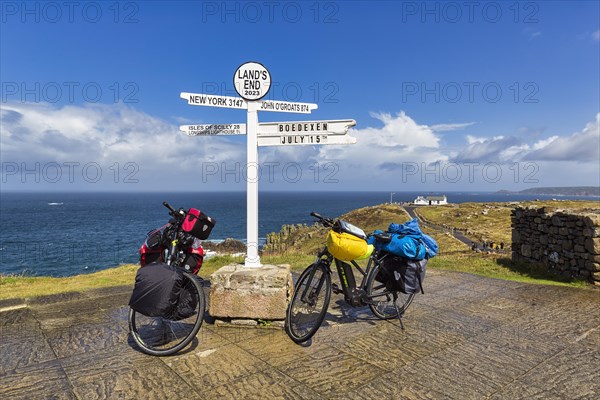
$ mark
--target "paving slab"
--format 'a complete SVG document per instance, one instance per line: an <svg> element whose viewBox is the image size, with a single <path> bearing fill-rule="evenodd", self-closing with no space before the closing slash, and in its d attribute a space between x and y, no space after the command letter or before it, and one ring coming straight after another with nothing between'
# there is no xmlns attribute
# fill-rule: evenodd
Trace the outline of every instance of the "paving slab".
<svg viewBox="0 0 600 400"><path fill-rule="evenodd" d="M55 398L60 399L213 399L360 399L365 398L388 399L600 399L600 291L509 282L472 275L430 270L425 283L426 295L418 295L404 317L405 330L400 328L397 320L382 321L373 316L368 307L350 308L338 294L333 296L323 325L311 341L301 346L292 342L282 330L215 326L208 318L192 344L174 357L154 357L142 354L128 334L128 303L131 287L127 286L30 299L3 301L0 305L0 398L15 399Z"/></svg>
<svg viewBox="0 0 600 400"><path fill-rule="evenodd" d="M6 373L2 373L0 381L0 398L7 399L21 399L25 400L50 398L60 400L76 399L75 396L61 364L56 360L43 362L10 371Z"/></svg>

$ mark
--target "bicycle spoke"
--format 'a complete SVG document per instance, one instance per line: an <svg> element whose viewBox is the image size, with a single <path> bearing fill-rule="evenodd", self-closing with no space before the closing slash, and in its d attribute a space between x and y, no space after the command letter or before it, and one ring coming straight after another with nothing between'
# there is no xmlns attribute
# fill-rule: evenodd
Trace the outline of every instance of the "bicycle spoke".
<svg viewBox="0 0 600 400"><path fill-rule="evenodd" d="M178 311L175 311L174 316L169 318L159 317L148 317L131 310L129 315L130 323L130 330L135 341L144 352L154 355L168 355L176 352L187 345L195 336L200 328L204 313L204 296L199 282L191 280L196 278L192 274L183 273L188 281L184 286L191 294L195 300L195 308L189 317L177 320ZM186 314L191 311L191 308Z"/></svg>
<svg viewBox="0 0 600 400"><path fill-rule="evenodd" d="M331 287L331 279L326 269L318 264L310 267L305 270L297 282L294 295L288 307L286 319L286 330L292 339L298 343L306 341L316 332L325 316L326 309L328 305Z"/></svg>

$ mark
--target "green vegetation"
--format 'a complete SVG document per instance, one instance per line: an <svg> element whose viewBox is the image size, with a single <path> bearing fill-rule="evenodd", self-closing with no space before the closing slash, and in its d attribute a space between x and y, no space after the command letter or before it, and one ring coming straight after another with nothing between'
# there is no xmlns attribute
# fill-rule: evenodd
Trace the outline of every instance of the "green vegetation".
<svg viewBox="0 0 600 400"><path fill-rule="evenodd" d="M529 283L589 287L584 281L574 281L549 273L543 266L524 263L514 263L506 255L473 253L468 246L456 239L444 230L425 228L425 232L433 236L440 246L440 255L429 262L428 268L472 273L489 277ZM476 240L485 239L510 244L510 211L517 204L505 203L464 203L466 204L418 208L418 213L429 221L437 224L464 230L468 236ZM0 276L0 299L15 298L26 298L58 293L80 291L101 287L133 285L138 265L125 265L89 274L62 278L36 277L21 275ZM263 264L290 264L294 272L300 272L313 262L317 251L324 247L327 231L324 227L313 226L298 228L285 237L280 250L263 255L261 259ZM341 217L369 232L377 229L385 230L390 222L404 223L410 218L403 208L397 205L384 204L379 206L360 208ZM560 209L599 209L599 203L594 201L545 201L519 203L520 206L553 207ZM206 259L200 273L203 278L207 278L218 269L225 265L244 262L244 257L225 255Z"/></svg>
<svg viewBox="0 0 600 400"><path fill-rule="evenodd" d="M513 192L505 190L502 190L497 193L513 193L526 194L541 195L564 196L600 196L600 187L596 186L583 186L579 187L545 187L533 188L522 190L517 192Z"/></svg>
<svg viewBox="0 0 600 400"><path fill-rule="evenodd" d="M0 275L0 300L11 298L29 298L46 295L69 292L78 292L96 288L129 285L133 285L139 265L130 264L108 269L93 273L60 278L19 275ZM300 271L314 261L314 255L296 254L287 256L262 257L261 261L266 264L290 264L294 270ZM206 279L214 272L225 265L244 262L244 257L234 257L226 255L213 257L205 261L200 272L200 276Z"/></svg>
<svg viewBox="0 0 600 400"><path fill-rule="evenodd" d="M471 203L453 204L441 206L424 206L416 209L417 214L428 222L449 228L455 228L465 232L467 237L480 242L484 241L504 242L509 249L511 241L511 225L510 214L511 210L518 206L525 207L529 206L538 207L553 207L557 209L570 209L575 210L596 209L600 208L600 201L558 201L532 201L516 203L512 202L506 203Z"/></svg>
<svg viewBox="0 0 600 400"><path fill-rule="evenodd" d="M124 285L132 285L135 279L135 274L138 266L130 264L93 273L60 278L46 277L37 277L22 275L10 275L8 276L0 275L0 299L15 298L27 298L59 293L81 291L101 287L108 287Z"/></svg>
<svg viewBox="0 0 600 400"><path fill-rule="evenodd" d="M462 254L442 255L431 260L428 264L428 268L469 273L499 279L515 281L527 283L566 286L581 288L588 288L592 286L584 280L573 280L550 273L543 265L539 265L526 263L517 263L504 256L489 254L466 252Z"/></svg>

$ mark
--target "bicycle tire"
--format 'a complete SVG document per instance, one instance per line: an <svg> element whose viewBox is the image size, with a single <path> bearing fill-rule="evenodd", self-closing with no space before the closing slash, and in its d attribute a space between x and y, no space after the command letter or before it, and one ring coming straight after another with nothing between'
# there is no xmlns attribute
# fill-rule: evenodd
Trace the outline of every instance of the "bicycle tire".
<svg viewBox="0 0 600 400"><path fill-rule="evenodd" d="M402 315L407 309L414 299L415 293L406 294L399 291L389 290L385 283L378 282L376 278L383 265L377 262L369 274L366 284L366 290L367 298L372 301L376 301L376 304L369 304L369 307L375 316L381 319L386 320L398 317L398 314ZM394 304L394 293L397 297L396 302L397 308Z"/></svg>
<svg viewBox="0 0 600 400"><path fill-rule="evenodd" d="M176 353L188 345L196 336L201 327L204 317L206 301L200 279L191 273L183 272L185 282L183 287L191 291L197 297L197 303L193 314L186 318L175 320L162 317L148 317L135 311L130 308L129 315L129 330L133 339L139 348L145 353L156 356L168 356Z"/></svg>
<svg viewBox="0 0 600 400"><path fill-rule="evenodd" d="M291 301L288 306L286 314L285 329L289 336L294 342L299 344L307 341L317 332L323 321L330 302L332 282L330 274L326 267L320 262L316 262L307 268L300 276L295 286L295 290ZM305 295L309 298L302 299L305 289L309 289ZM322 296L322 302L319 306L319 301ZM311 271L315 271L314 272L311 279ZM306 313L302 313L301 310L306 310Z"/></svg>

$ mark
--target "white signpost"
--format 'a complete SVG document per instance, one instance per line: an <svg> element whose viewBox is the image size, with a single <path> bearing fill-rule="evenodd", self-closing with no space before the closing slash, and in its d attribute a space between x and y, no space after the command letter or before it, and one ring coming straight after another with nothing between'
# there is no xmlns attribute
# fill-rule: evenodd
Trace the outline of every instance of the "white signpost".
<svg viewBox="0 0 600 400"><path fill-rule="evenodd" d="M284 112L310 114L314 110L318 108L318 104L268 100L260 100L268 93L271 83L271 74L261 63L250 62L242 64L235 72L233 78L235 90L242 98L182 92L179 97L188 101L189 105L243 109L247 110L247 124L205 124L180 126L180 130L190 136L235 135L247 134L247 254L244 266L256 268L261 266L258 250L258 146L316 145L325 144L356 144L356 138L347 135L348 129L357 123L352 120L277 122L258 124L258 111Z"/></svg>

